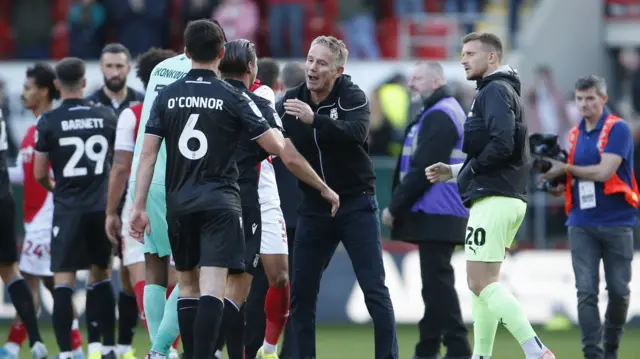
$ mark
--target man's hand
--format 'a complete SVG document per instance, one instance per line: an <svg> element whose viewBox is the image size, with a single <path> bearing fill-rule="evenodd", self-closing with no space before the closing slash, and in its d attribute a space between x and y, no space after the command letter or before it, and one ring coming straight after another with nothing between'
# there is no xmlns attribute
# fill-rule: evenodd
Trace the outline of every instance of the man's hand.
<svg viewBox="0 0 640 359"><path fill-rule="evenodd" d="M548 180L554 179L561 176L565 174L567 169L567 164L564 163L550 158L544 158L544 160L550 162L552 166L548 171L543 174L543 178L547 179Z"/></svg>
<svg viewBox="0 0 640 359"><path fill-rule="evenodd" d="M118 238L121 234L121 221L119 216L115 214L109 214L106 218L105 224L105 228L107 236L113 245L117 247L119 245Z"/></svg>
<svg viewBox="0 0 640 359"><path fill-rule="evenodd" d="M297 117L299 119L304 123L310 125L312 124L314 117L314 112L308 104L301 101L297 99L289 99L284 102L284 106L286 114Z"/></svg>
<svg viewBox="0 0 640 359"><path fill-rule="evenodd" d="M390 208L385 208L382 213L382 220L383 224L389 228L393 228L394 217L391 213L389 209Z"/></svg>
<svg viewBox="0 0 640 359"><path fill-rule="evenodd" d="M441 162L428 166L425 170L425 174L428 180L433 183L445 182L453 178L453 174L452 171L451 166Z"/></svg>
<svg viewBox="0 0 640 359"><path fill-rule="evenodd" d="M129 232L131 236L139 242L144 244L144 234L150 235L151 231L149 219L148 215L146 210L139 210L134 208L131 215L130 225Z"/></svg>
<svg viewBox="0 0 640 359"><path fill-rule="evenodd" d="M553 196L557 197L563 195L565 191L565 185L561 183L556 186L551 188L549 188L547 192Z"/></svg>
<svg viewBox="0 0 640 359"><path fill-rule="evenodd" d="M333 217L335 216L340 205L339 195L332 190L331 188L327 187L325 190L321 191L321 194L324 199L332 205L331 212L331 216Z"/></svg>

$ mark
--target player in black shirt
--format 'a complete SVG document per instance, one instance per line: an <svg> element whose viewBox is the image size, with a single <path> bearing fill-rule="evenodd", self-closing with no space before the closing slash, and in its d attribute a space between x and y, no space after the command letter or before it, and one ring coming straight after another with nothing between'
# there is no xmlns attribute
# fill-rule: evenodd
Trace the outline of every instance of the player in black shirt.
<svg viewBox="0 0 640 359"><path fill-rule="evenodd" d="M297 151L291 142L287 140L281 152L268 152L250 138L250 133L245 132L241 136L235 156L239 170L238 182L240 189L245 240L245 272L232 270L229 277L225 294L224 316L218 342L216 349L220 350L226 338L227 350L230 359L244 359L244 313L242 309L248 293L252 276L260 269L258 265L261 261L272 284L278 287L280 292L288 292L288 263L286 253L261 255L262 227L261 209L258 192L258 184L260 176L260 163L270 155L282 156L290 169L303 181L320 191L326 199L338 206L338 196L327 186L304 158ZM273 104L268 100L253 93L249 89L256 79L257 71L257 58L254 44L247 40L235 40L225 44L225 54L219 65L219 69L226 82L233 86L245 96L251 98L271 127L283 132L281 122ZM271 306L281 308L274 311L265 306L266 310L274 321L284 323L288 309L289 299L287 295L280 298L276 295L271 295L276 303ZM278 338L281 330L271 330Z"/></svg>
<svg viewBox="0 0 640 359"><path fill-rule="evenodd" d="M26 328L32 352L34 359L42 359L47 358L47 351L42 341L40 333L32 294L26 282L21 276L18 269L18 257L15 226L16 209L9 178L6 154L8 147L6 124L2 116L2 112L0 109L0 210L2 214L0 218L0 278L5 283L17 313ZM0 357L9 358L13 356L5 349L0 347Z"/></svg>
<svg viewBox="0 0 640 359"><path fill-rule="evenodd" d="M34 160L34 177L47 189L53 192L54 200L53 233L51 244L51 270L54 274L55 283L53 320L56 337L61 352L60 359L69 359L73 357L70 335L73 317L72 306L72 297L76 279L76 271L91 268L89 283L96 292L96 303L91 304L100 311L100 326L103 339L103 357L115 359L115 300L108 272L112 248L104 230L109 164L108 155L114 141L117 118L112 109L102 106L96 106L82 98L85 85L85 66L82 60L75 58L65 58L56 65L56 86L60 91L62 103L58 108L43 114L37 124L36 154ZM53 171L55 184L49 176L48 160Z"/></svg>
<svg viewBox="0 0 640 359"><path fill-rule="evenodd" d="M130 227L133 237L141 238L144 231L149 231L148 217L145 210L147 196L158 152L164 139L167 147L166 180L167 219L172 250L179 279L181 299L178 303L178 318L184 346L184 359L211 359L223 311L223 300L228 270L244 270L244 245L240 196L237 182L238 172L234 155L241 133L246 132L270 153L279 153L285 144L280 132L271 129L253 101L230 85L217 78L215 71L224 53L222 28L207 19L190 22L185 31L185 54L192 60L192 70L183 78L164 88L158 95L151 109L136 179L136 193ZM163 355L152 351L151 358Z"/></svg>

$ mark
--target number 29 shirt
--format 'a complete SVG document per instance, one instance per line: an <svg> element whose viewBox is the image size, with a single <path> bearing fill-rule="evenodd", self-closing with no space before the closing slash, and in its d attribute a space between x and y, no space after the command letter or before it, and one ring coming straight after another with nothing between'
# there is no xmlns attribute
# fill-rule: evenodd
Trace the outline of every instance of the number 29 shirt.
<svg viewBox="0 0 640 359"><path fill-rule="evenodd" d="M115 112L110 108L92 104L88 101L83 99L65 99L59 107L42 115L37 124L36 152L47 153L56 183L54 193L54 205L56 213L71 212L92 212L105 210L110 163L109 149L113 146L116 131L117 119Z"/></svg>

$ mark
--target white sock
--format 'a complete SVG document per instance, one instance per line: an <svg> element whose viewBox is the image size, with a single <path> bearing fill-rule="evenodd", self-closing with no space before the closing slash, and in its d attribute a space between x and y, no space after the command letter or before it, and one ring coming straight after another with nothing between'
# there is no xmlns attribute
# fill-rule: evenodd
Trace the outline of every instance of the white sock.
<svg viewBox="0 0 640 359"><path fill-rule="evenodd" d="M79 323L77 319L74 319L72 323L72 330L80 329L79 328Z"/></svg>
<svg viewBox="0 0 640 359"><path fill-rule="evenodd" d="M73 352L62 352L60 353L59 354L59 359L73 359Z"/></svg>
<svg viewBox="0 0 640 359"><path fill-rule="evenodd" d="M95 342L91 343L88 343L88 355L90 356L94 353L98 352L102 352L101 351L102 344L99 342Z"/></svg>
<svg viewBox="0 0 640 359"><path fill-rule="evenodd" d="M217 359L221 359L222 357L222 352L221 350L217 350L214 355L215 358Z"/></svg>
<svg viewBox="0 0 640 359"><path fill-rule="evenodd" d="M101 354L104 355L106 355L110 353L110 352L114 352L116 351L116 347L114 346L102 346L101 350Z"/></svg>
<svg viewBox="0 0 640 359"><path fill-rule="evenodd" d="M131 350L131 345L124 345L118 344L117 346L116 353L118 357L120 357Z"/></svg>
<svg viewBox="0 0 640 359"><path fill-rule="evenodd" d="M522 344L522 348L527 358L539 358L546 350L546 348L538 338L539 337L535 337Z"/></svg>
<svg viewBox="0 0 640 359"><path fill-rule="evenodd" d="M5 349L14 356L18 357L20 350L20 345L16 343L12 342L6 342L4 346L4 350Z"/></svg>
<svg viewBox="0 0 640 359"><path fill-rule="evenodd" d="M263 343L263 347L264 353L269 354L275 354L277 351L277 344L270 344L265 340Z"/></svg>

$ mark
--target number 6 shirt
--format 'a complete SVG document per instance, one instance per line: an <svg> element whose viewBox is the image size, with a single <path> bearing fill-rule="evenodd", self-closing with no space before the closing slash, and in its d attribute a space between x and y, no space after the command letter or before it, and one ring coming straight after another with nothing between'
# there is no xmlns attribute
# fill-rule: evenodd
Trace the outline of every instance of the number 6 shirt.
<svg viewBox="0 0 640 359"><path fill-rule="evenodd" d="M98 105L94 105L83 99L65 99L59 107L42 115L37 124L36 152L47 153L55 177L54 204L56 213L71 212L92 212L105 210L110 163L109 149L114 145L117 117L112 109Z"/></svg>
<svg viewBox="0 0 640 359"><path fill-rule="evenodd" d="M240 211L241 207L238 183L238 170L234 156L240 135L244 130L250 139L255 140L268 131L270 127L255 103L246 94L239 91L229 84L217 78L213 71L197 69L191 69L184 78L169 85L160 92L155 100L145 129L146 135L153 135L165 139L167 155L166 172L167 214L180 215L212 209L227 209Z"/></svg>

